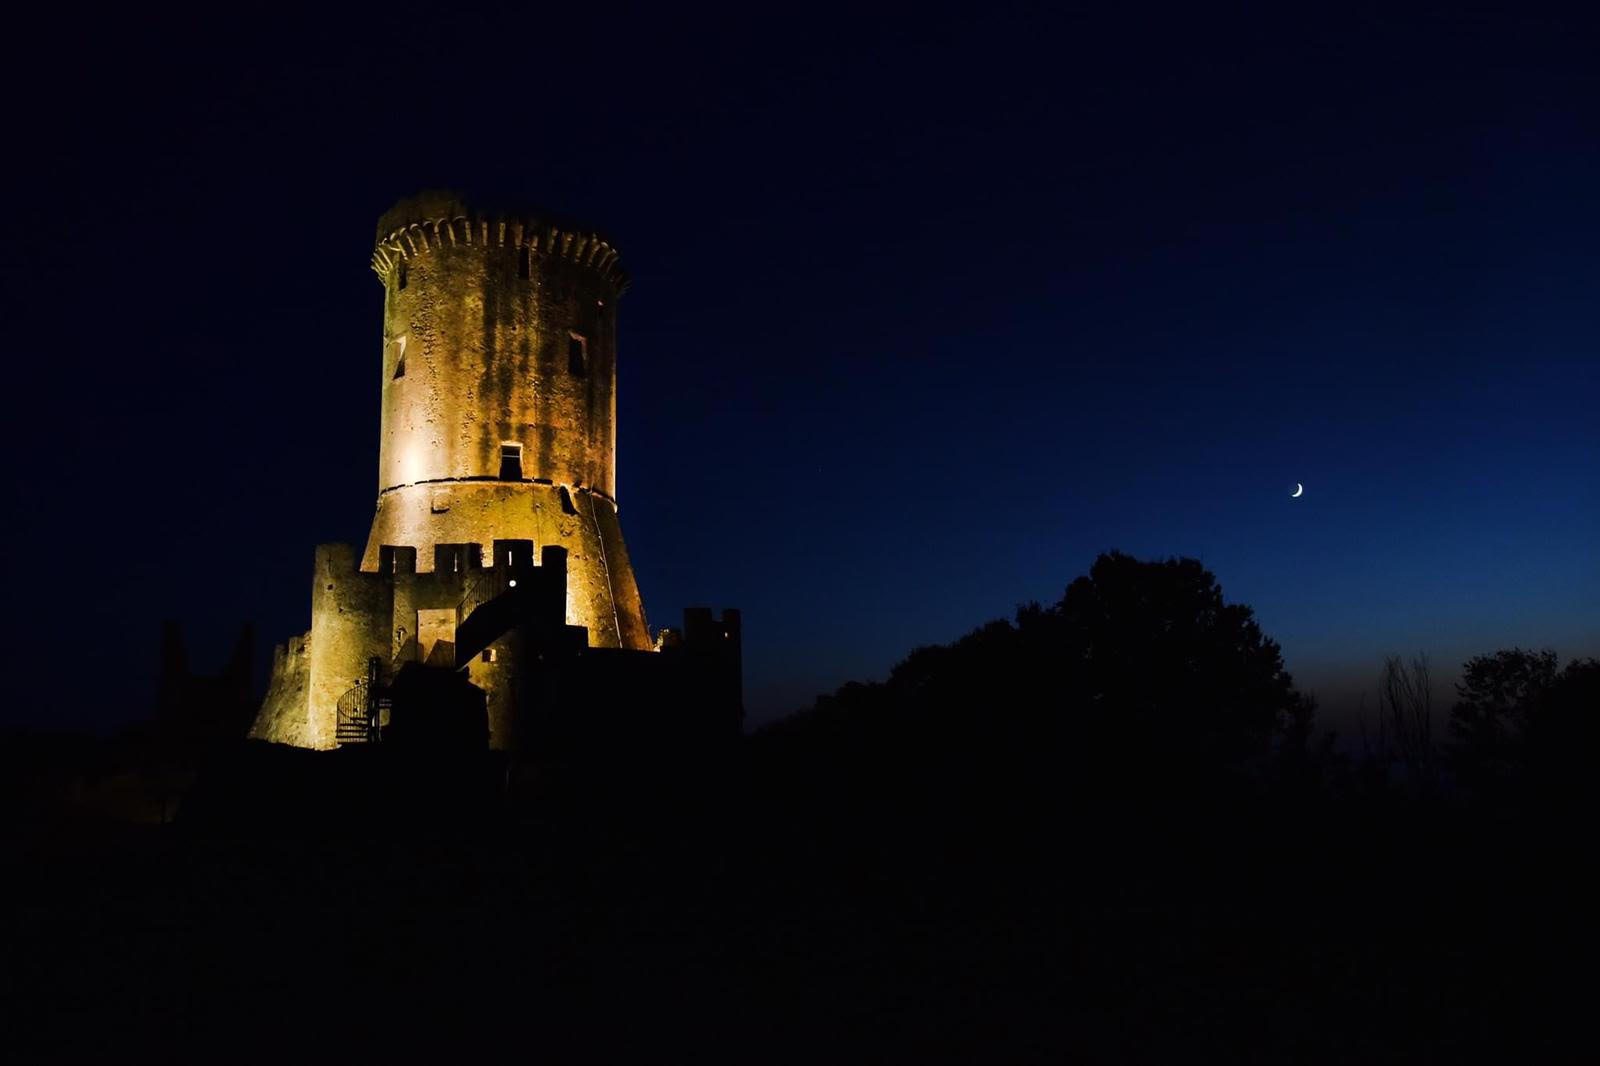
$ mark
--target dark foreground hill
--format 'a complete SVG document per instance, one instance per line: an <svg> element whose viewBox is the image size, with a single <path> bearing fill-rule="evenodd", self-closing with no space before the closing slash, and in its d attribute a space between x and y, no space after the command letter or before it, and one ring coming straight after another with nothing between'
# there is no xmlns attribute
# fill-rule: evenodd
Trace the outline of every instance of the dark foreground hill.
<svg viewBox="0 0 1600 1066"><path fill-rule="evenodd" d="M240 752L227 769L236 784L283 790L245 816L94 835L82 826L14 840L6 955L11 1037L34 1057L251 1059L329 1053L546 1055L556 1060L980 1061L1208 1059L1231 1061L1444 1061L1486 1054L1551 1056L1584 1013L1583 938L1590 910L1581 851L1557 826L1488 822L1456 809L1285 801L1245 785L1177 796L1006 782L951 761L914 781L823 768L762 737L688 787L612 769L587 783L555 786L536 814L465 798L442 803L429 780L361 767L362 791L330 757L269 750ZM390 813L365 818L363 798Z"/></svg>

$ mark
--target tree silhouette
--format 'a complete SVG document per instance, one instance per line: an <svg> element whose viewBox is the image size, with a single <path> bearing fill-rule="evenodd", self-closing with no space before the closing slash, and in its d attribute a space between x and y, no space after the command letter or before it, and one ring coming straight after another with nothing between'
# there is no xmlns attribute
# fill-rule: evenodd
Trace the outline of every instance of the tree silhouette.
<svg viewBox="0 0 1600 1066"><path fill-rule="evenodd" d="M1431 791L1439 785L1439 758L1434 736L1433 686L1429 661L1425 654L1418 654L1408 661L1395 654L1385 658L1378 686L1378 707L1375 721L1370 728L1364 711L1360 719L1360 730L1366 764L1376 783L1388 782L1392 770L1399 769L1407 786L1423 791Z"/></svg>
<svg viewBox="0 0 1600 1066"><path fill-rule="evenodd" d="M1305 710L1284 667L1279 646L1263 634L1248 606L1226 603L1215 576L1194 559L1141 562L1120 552L1100 555L1087 576L1074 580L1045 622L1059 628L1063 671L1072 678L1076 707L1094 728L1108 730L1140 746L1187 753L1202 760L1235 763L1266 757L1275 737L1289 730Z"/></svg>
<svg viewBox="0 0 1600 1066"><path fill-rule="evenodd" d="M1511 648L1472 658L1465 663L1450 721L1450 760L1462 785L1483 795L1510 787L1536 786L1541 792L1569 792L1584 785L1600 731L1600 660L1572 660L1561 670L1556 652Z"/></svg>
<svg viewBox="0 0 1600 1066"><path fill-rule="evenodd" d="M1011 621L991 621L948 645L924 646L910 653L882 684L846 686L781 728L855 731L856 738L838 743L881 751L913 745L963 745L967 751L1000 750L1027 758L1069 750L1103 772L1122 773L1137 765L1260 766L1278 743L1304 747L1310 741L1312 704L1296 693L1277 644L1262 633L1249 606L1227 603L1215 576L1192 558L1144 562L1119 552L1105 553L1051 605L1025 604ZM877 743L861 734L879 734Z"/></svg>

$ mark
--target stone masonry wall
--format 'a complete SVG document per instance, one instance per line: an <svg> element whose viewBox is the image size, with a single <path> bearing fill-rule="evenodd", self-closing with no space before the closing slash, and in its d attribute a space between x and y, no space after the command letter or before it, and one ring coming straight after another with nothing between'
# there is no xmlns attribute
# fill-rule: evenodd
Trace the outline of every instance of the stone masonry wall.
<svg viewBox="0 0 1600 1066"><path fill-rule="evenodd" d="M266 698L249 733L251 739L264 740L301 747L312 747L308 717L309 649L312 634L309 631L275 647Z"/></svg>

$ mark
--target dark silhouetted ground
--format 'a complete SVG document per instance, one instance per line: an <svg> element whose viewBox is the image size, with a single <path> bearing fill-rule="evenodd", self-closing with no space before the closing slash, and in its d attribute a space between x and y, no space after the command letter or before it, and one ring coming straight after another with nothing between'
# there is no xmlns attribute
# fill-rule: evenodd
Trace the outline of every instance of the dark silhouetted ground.
<svg viewBox="0 0 1600 1066"><path fill-rule="evenodd" d="M745 742L729 764L673 789L613 767L581 785L550 784L536 812L517 814L471 798L463 776L451 802L407 770L291 752L250 749L226 769L234 786L278 795L190 797L196 808L171 826L121 826L99 821L16 827L6 928L11 1031L33 1058L267 1058L363 1045L383 1054L551 1053L558 1061L681 1059L1001 1061L1057 1059L1283 1061L1448 1061L1485 1054L1550 1057L1584 1015L1587 908L1583 842L1552 825L1490 820L1416 801L1286 800L1253 787L1156 797L997 772L966 752L908 774L819 762L799 745L766 736Z"/></svg>

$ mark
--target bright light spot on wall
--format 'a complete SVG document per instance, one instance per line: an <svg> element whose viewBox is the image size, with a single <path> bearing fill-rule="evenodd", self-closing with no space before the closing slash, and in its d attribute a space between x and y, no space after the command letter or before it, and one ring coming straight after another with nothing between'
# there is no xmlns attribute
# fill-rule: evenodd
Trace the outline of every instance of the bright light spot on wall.
<svg viewBox="0 0 1600 1066"><path fill-rule="evenodd" d="M400 463L402 484L412 484L421 479L422 467L422 457L418 448L410 447L402 451Z"/></svg>

